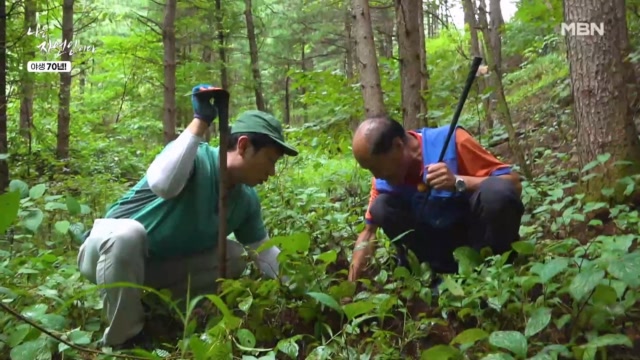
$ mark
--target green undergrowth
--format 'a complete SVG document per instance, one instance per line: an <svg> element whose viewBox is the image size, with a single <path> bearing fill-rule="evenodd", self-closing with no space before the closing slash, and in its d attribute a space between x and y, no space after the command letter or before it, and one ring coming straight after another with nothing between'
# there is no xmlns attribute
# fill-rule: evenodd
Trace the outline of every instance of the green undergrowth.
<svg viewBox="0 0 640 360"><path fill-rule="evenodd" d="M555 52L538 58L529 63L525 62L520 71L510 73L505 75L504 80L505 87L512 89L507 96L507 101L511 104L516 107L522 102L528 100L532 100L538 95L542 94L544 90L553 90L553 86L559 81L566 79L569 75L569 69L568 65L563 57Z"/></svg>
<svg viewBox="0 0 640 360"><path fill-rule="evenodd" d="M391 266L392 243L385 238L367 275L357 285L345 281L348 262L367 202L371 177L357 167L349 153L348 136L331 135L330 129L328 136L309 137L309 133L293 132L288 136L309 156L288 159L280 165L280 175L259 189L264 205L264 215L274 244L281 246L281 272L289 278L287 282L260 279L251 265L243 279L222 281L219 294L206 296L204 316L174 312L166 295L151 293L146 296L160 302L159 313L171 313L178 326L165 329L165 338L153 353L139 353L150 358L221 359L303 359L356 358L389 359L416 358L433 360L448 359L613 359L631 356L637 329L640 253L636 246L640 221L638 210L628 205L582 202L582 194L568 195L575 185L567 180L581 175L575 168L549 172L524 185L523 197L527 210L521 230L522 240L512 246L518 257L513 265L505 263L506 255L498 256L462 248L455 253L460 265L460 273L446 278L437 298L425 284L432 276L427 266L411 265L413 271ZM75 265L79 234L91 224L93 208L84 201L45 183L31 185L14 178L11 192L0 197L0 231L12 226L0 243L0 291L3 303L59 337L79 346L90 346L101 334L100 313L101 306L95 287L80 277ZM59 358L57 352L66 358L103 358L107 355L81 353L4 311L0 315L0 355L14 360ZM546 153L538 161L548 161L558 154ZM352 297L352 303L342 305L341 298ZM598 162L587 166L597 169Z"/></svg>
<svg viewBox="0 0 640 360"><path fill-rule="evenodd" d="M515 119L525 131L522 140L537 177L524 183L523 199L527 208L521 229L521 240L512 247L518 258L512 265L505 262L506 257L462 248L455 253L460 265L459 273L446 278L436 297L426 285L433 276L426 265L411 264L411 270L392 266L393 246L383 235L372 266L356 285L346 281L348 264L369 198L370 174L358 167L352 156L346 123L362 106L352 97L329 89L345 85L329 72L310 73L295 80L309 88L304 100L311 118L325 119L288 132L287 137L304 155L284 159L278 166L278 175L258 189L263 205L263 215L273 242L282 248L280 259L287 282L260 279L252 265L242 279L222 281L220 293L193 300L187 312L174 307L167 294L148 291L144 299L154 304L154 320L160 324L156 350L137 354L149 358L194 359L410 359L554 360L637 359L638 313L640 253L636 248L640 219L635 205L584 201L575 182L610 159L605 154L581 171L573 168L571 151L561 146L569 142L570 112L559 104L568 93L566 65L557 54L532 49L521 69L505 75L505 84ZM12 191L0 197L0 252L0 300L16 311L25 319L0 311L0 358L13 360L110 358L104 354L79 350L58 341L62 339L77 347L92 347L104 328L97 288L82 278L75 265L80 236L114 199L135 183L161 146L147 133L160 133L158 121L130 119L104 127L99 121L73 122L73 131L86 133L85 141L77 143L72 163L56 163L46 142L40 142L35 152L14 159ZM429 106L433 118L442 124L449 121L468 63L450 61L445 42L431 41L429 66L433 74ZM460 122L474 132L479 116L471 99ZM504 139L504 129L498 127L490 134L476 134L484 143ZM384 98L396 105L400 95L391 87ZM629 193L635 191L633 179L622 179ZM354 299L349 305L340 303L345 296ZM601 189L605 196L613 195L612 189ZM338 104L327 110L326 102ZM390 71L382 62L381 72ZM123 146L135 141L138 146Z"/></svg>

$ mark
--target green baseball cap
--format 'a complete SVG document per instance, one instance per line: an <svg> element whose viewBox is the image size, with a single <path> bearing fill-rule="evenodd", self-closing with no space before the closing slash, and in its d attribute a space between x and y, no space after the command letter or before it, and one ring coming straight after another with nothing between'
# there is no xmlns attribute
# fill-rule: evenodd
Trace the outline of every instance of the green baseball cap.
<svg viewBox="0 0 640 360"><path fill-rule="evenodd" d="M298 152L294 147L286 143L285 141L281 124L273 115L259 110L250 110L242 113L231 126L230 134L241 133L260 133L268 136L277 143L282 146L285 154L291 156L297 156Z"/></svg>

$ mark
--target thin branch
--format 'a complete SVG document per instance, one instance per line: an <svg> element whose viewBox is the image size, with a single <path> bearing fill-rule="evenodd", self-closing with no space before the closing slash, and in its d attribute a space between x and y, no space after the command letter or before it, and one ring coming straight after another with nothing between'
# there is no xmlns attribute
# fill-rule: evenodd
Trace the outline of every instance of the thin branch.
<svg viewBox="0 0 640 360"><path fill-rule="evenodd" d="M153 20L145 16L138 14L137 15L137 20L147 27L153 32L160 36L162 36L162 31L161 33L162 26ZM151 25L155 25L155 29L153 26Z"/></svg>
<svg viewBox="0 0 640 360"><path fill-rule="evenodd" d="M142 360L146 360L147 358L133 356L131 355L124 355L108 353L93 349L82 347L65 340L31 320L25 317L4 303L0 302L0 307L5 311L17 319L22 321L28 324L54 339L70 347L79 351L100 355L112 356L117 358Z"/></svg>

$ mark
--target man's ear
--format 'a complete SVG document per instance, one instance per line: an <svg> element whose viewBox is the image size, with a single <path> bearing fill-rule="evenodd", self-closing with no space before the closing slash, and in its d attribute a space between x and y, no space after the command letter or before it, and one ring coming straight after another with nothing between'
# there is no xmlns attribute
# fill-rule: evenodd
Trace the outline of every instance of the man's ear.
<svg viewBox="0 0 640 360"><path fill-rule="evenodd" d="M405 143L403 141L400 137L396 137L393 141L393 149L395 150L402 151L404 147Z"/></svg>
<svg viewBox="0 0 640 360"><path fill-rule="evenodd" d="M246 153L251 146L249 139L247 136L240 136L238 139L237 146L237 150L239 155L244 157Z"/></svg>

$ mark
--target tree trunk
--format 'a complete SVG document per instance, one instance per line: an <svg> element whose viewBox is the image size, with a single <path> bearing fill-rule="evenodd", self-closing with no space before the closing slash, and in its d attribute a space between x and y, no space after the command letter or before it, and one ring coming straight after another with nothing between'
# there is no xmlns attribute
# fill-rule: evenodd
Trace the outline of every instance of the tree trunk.
<svg viewBox="0 0 640 360"><path fill-rule="evenodd" d="M476 17L476 13L475 0L463 0L463 4L465 24L469 25L470 37L470 52L473 57L484 57L480 45L478 35L478 25ZM492 112L490 98L483 96L487 87L487 82L485 77L479 77L476 80L478 87L478 94L483 98L482 102L485 116L484 122L488 130L493 129L493 120L491 114Z"/></svg>
<svg viewBox="0 0 640 360"><path fill-rule="evenodd" d="M9 182L9 176L8 159L4 158L8 152L7 121L7 99L6 95L7 51L6 47L7 21L6 2L2 1L0 4L0 194L3 194L7 189Z"/></svg>
<svg viewBox="0 0 640 360"><path fill-rule="evenodd" d="M504 22L501 10L500 0L490 0L489 8L490 16L491 40L491 44L492 48L497 49L501 49L502 42L501 41ZM500 70L500 74L504 73L503 72L502 61L502 56L501 51L495 54L494 60L496 64L496 67Z"/></svg>
<svg viewBox="0 0 640 360"><path fill-rule="evenodd" d="M420 59L421 74L420 83L420 113L424 119L422 123L427 126L436 125L429 123L428 110L426 96L428 89L429 75L427 63L426 41L424 19L423 4L423 0L419 0L419 15L418 13L419 27L418 29L419 33Z"/></svg>
<svg viewBox="0 0 640 360"><path fill-rule="evenodd" d="M386 7L374 9L371 10L371 19L374 31L374 41L378 47L378 56L384 58L391 59L393 56L393 51L394 15L391 9ZM379 37L376 36L376 32Z"/></svg>
<svg viewBox="0 0 640 360"><path fill-rule="evenodd" d="M365 112L366 117L384 116L386 112L384 104L376 52L370 15L369 5L367 0L353 0L353 4L352 17L354 26L358 68L360 75L360 80L364 102Z"/></svg>
<svg viewBox="0 0 640 360"><path fill-rule="evenodd" d="M350 14L349 4L347 4L345 11L345 74L349 85L353 84L355 76L354 71L354 65L355 51L354 49L355 45L353 37L352 24L352 20ZM355 130L358 124L358 119L354 116L350 116L349 123L350 129Z"/></svg>
<svg viewBox="0 0 640 360"><path fill-rule="evenodd" d="M626 19L619 9L620 0L566 0L564 4L565 23L584 21L606 24L604 35L580 36L566 35L567 52L570 63L570 72L574 102L574 117L577 125L578 135L577 141L579 162L582 167L607 153L611 155L611 160L595 169L602 171L602 177L594 177L581 184L591 200L603 199L602 190L606 188L616 189L616 181L622 178L640 172L640 143L630 110L629 95L626 88L626 66L622 58L626 50L625 39L627 39ZM630 161L632 165L613 165L619 161ZM615 193L617 200L621 200L622 192L618 189Z"/></svg>
<svg viewBox="0 0 640 360"><path fill-rule="evenodd" d="M33 73L29 72L27 68L27 63L35 58L35 47L32 42L33 37L28 37L23 64L21 87L20 120L20 133L27 141L30 148L31 144L31 132L33 112L34 82ZM35 0L25 0L24 5L24 28L27 33L29 29L34 29L37 27L36 18L36 5Z"/></svg>
<svg viewBox="0 0 640 360"><path fill-rule="evenodd" d="M422 73L420 49L419 18L421 11L420 2L415 0L395 0L398 40L402 98L402 109L403 123L406 128L415 129L422 127L423 123L419 117L421 106L421 98L420 94L421 88Z"/></svg>
<svg viewBox="0 0 640 360"><path fill-rule="evenodd" d="M164 140L166 144L172 141L176 138L176 40L175 29L176 5L176 0L167 0L165 7L163 27L162 31L164 52L164 111L163 120Z"/></svg>
<svg viewBox="0 0 640 360"><path fill-rule="evenodd" d="M67 159L69 155L70 125L70 107L71 85L72 77L70 72L60 72L60 78L59 101L57 125L57 159ZM73 21L74 13L74 0L63 0L62 43L70 44L73 40L74 25ZM72 57L70 53L70 49L62 52L60 61L71 61Z"/></svg>
<svg viewBox="0 0 640 360"><path fill-rule="evenodd" d="M523 149L518 141L518 137L514 126L504 92L504 88L502 82L501 73L496 64L494 59L501 50L491 47L491 35L487 20L486 11L486 5L484 0L479 0L478 15L480 26L482 30L485 47L486 62L490 70L490 76L491 82L497 101L497 109L501 116L500 117L509 137L509 147L521 168L523 173L526 178L531 179L532 175L529 165L527 164Z"/></svg>
<svg viewBox="0 0 640 360"><path fill-rule="evenodd" d="M263 96L262 81L260 70L257 44L252 13L252 4L251 0L245 0L245 15L250 52L250 56L251 66L254 84L254 90L257 110L266 111L266 103Z"/></svg>

